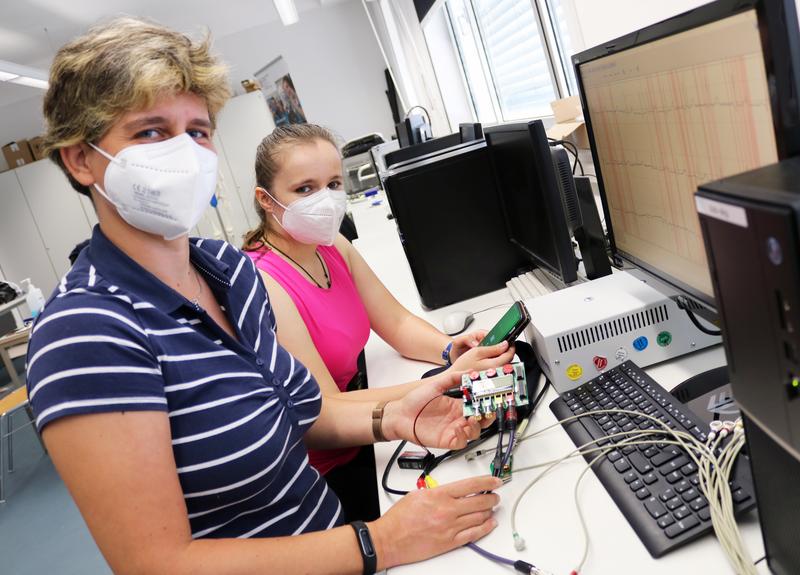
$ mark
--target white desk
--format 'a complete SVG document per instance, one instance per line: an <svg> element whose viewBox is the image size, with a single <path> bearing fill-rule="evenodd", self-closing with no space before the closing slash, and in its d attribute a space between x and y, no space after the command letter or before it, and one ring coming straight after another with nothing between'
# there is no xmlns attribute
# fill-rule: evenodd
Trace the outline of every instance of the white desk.
<svg viewBox="0 0 800 575"><path fill-rule="evenodd" d="M525 496L518 513L519 532L528 544L522 553L514 551L510 525L510 510L516 496L540 471L516 472L512 481L498 490L503 500L496 513L499 526L479 543L488 550L508 557L526 560L556 575L568 573L576 566L582 551L581 531L573 497L574 484L586 464L581 457L561 465L541 481ZM579 495L590 533L589 557L581 573L625 575L723 574L733 572L716 540L710 535L656 560L652 559L645 548L594 474L589 473L582 482ZM455 308L475 311L511 302L511 295L504 289L430 312L423 310L393 221L386 219L387 207L356 204L351 207L360 234L355 244L371 267L400 302L413 312L440 326L442 318ZM373 333L365 347L370 387L381 387L418 378L431 365L403 358ZM392 575L456 573L511 573L508 568L489 561L466 549L459 549L425 562L391 569ZM723 364L725 360L722 347L715 347L647 369L647 373L669 390L692 375ZM515 453L514 468L556 459L574 449L574 444L560 427L521 445ZM468 462L462 458L443 463L433 474L440 483L488 473L489 458ZM763 545L755 512L741 519L743 536L754 560L763 557ZM528 429L541 429L557 421L547 406L557 396L552 389L545 396ZM390 474L390 485L398 489L414 489L418 472L395 467ZM505 311L505 304L477 315L472 328L489 329ZM375 445L378 482L397 443L393 442ZM379 490L382 512L398 499ZM761 573L769 573L763 561L759 566Z"/></svg>

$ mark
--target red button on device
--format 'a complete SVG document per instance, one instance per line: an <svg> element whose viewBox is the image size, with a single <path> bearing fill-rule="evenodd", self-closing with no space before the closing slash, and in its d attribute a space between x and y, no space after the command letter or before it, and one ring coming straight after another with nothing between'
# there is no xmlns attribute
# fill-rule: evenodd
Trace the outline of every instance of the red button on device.
<svg viewBox="0 0 800 575"><path fill-rule="evenodd" d="M596 356L593 358L593 362L595 366L598 371L602 370L606 368L608 363L607 358L603 356Z"/></svg>
<svg viewBox="0 0 800 575"><path fill-rule="evenodd" d="M512 373L514 370L513 366L511 364L507 364L503 366L503 373L507 375Z"/></svg>

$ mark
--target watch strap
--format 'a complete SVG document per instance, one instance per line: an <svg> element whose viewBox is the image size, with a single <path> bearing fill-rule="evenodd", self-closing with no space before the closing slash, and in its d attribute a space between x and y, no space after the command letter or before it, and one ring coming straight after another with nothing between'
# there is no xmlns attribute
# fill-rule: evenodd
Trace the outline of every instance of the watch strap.
<svg viewBox="0 0 800 575"><path fill-rule="evenodd" d="M451 351L453 346L453 341L450 341L445 347L442 352L442 358L446 366L450 366L452 363L450 356Z"/></svg>
<svg viewBox="0 0 800 575"><path fill-rule="evenodd" d="M354 521L349 524L355 532L357 541L363 564L363 575L375 575L377 567L377 557L375 548L367 525L362 521Z"/></svg>
<svg viewBox="0 0 800 575"><path fill-rule="evenodd" d="M385 407L388 403L388 401L380 401L374 408L372 412L372 431L376 442L382 442L387 441L382 430L382 423Z"/></svg>

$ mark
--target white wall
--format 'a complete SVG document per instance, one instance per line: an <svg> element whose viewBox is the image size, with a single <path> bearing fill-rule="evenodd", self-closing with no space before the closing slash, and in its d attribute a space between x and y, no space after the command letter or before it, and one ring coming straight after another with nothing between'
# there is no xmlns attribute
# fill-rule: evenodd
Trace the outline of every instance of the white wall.
<svg viewBox="0 0 800 575"><path fill-rule="evenodd" d="M430 52L432 65L435 71L442 98L450 126L450 131L457 131L459 123L475 122L475 118L460 63L458 53L450 33L446 13L441 9L435 8L428 14L423 29L428 48Z"/></svg>
<svg viewBox="0 0 800 575"><path fill-rule="evenodd" d="M216 41L215 47L232 67L231 74L234 84L238 84L278 56L282 56L287 64L302 105L309 121L325 125L347 140L377 131L389 138L394 131L390 108L385 93L384 65L378 46L360 2L352 1L300 13L300 22L286 28L279 22L262 25Z"/></svg>
<svg viewBox="0 0 800 575"><path fill-rule="evenodd" d="M583 46L574 46L576 51L592 47L607 41L707 3L707 0L573 0L579 32L576 36L583 39Z"/></svg>
<svg viewBox="0 0 800 575"><path fill-rule="evenodd" d="M16 102L0 108L0 146L19 139L28 139L41 134L44 130L44 121L42 111L43 96L45 92L41 92L34 97ZM5 158L0 153L0 173L8 168Z"/></svg>
<svg viewBox="0 0 800 575"><path fill-rule="evenodd" d="M309 121L325 125L347 140L377 131L388 138L395 132L388 100L385 94L384 63L360 1L349 0L340 3L302 11L298 23L286 28L276 21L224 37L214 37L215 49L231 67L231 82L241 91L240 80L252 77L254 73L279 55L284 57ZM34 137L44 130L42 103L43 93L34 93L34 97L0 107L0 146L18 139ZM8 167L0 153L0 172Z"/></svg>

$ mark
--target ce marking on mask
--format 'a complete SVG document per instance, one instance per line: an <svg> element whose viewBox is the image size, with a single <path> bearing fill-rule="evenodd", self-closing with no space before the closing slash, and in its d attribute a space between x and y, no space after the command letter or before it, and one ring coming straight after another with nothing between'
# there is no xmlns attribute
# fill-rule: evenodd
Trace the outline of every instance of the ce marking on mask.
<svg viewBox="0 0 800 575"><path fill-rule="evenodd" d="M154 200L159 199L161 195L161 191L158 189L143 185L135 182L132 186L134 193L139 197L143 199Z"/></svg>

